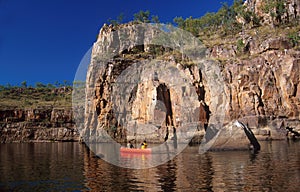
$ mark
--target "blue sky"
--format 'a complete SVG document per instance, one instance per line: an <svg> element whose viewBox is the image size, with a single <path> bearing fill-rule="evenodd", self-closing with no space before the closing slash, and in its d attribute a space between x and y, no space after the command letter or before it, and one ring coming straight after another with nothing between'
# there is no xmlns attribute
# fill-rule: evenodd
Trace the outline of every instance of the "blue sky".
<svg viewBox="0 0 300 192"><path fill-rule="evenodd" d="M0 84L4 85L8 83L14 85L18 85L23 81L27 81L27 83L33 85L37 82L48 83L53 83L57 81L63 82L65 80L72 82L78 66L83 56L93 44L100 28L109 18L116 19L120 13L124 13L126 21L132 20L133 14L141 10L149 10L151 14L159 16L160 21L164 23L172 21L174 17L179 16L185 18L190 16L199 17L203 15L207 12L216 12L221 6L221 2L227 2L231 5L233 0L224 1L214 0L207 1L201 0L106 0L43 0L0 0Z"/></svg>

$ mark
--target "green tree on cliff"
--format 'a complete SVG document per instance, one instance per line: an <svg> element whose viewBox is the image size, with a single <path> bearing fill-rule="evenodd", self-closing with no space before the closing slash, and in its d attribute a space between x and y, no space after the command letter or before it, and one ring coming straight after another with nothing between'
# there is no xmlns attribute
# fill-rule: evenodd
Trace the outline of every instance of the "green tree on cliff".
<svg viewBox="0 0 300 192"><path fill-rule="evenodd" d="M200 31L208 32L212 32L218 30L222 30L222 32L226 34L233 33L240 31L242 25L237 22L236 18L245 8L243 5L243 0L235 0L232 6L230 6L226 3L223 3L221 8L215 13L207 13L203 16L199 18L194 18L190 17L184 20L182 17L175 17L173 21L177 24L178 27L186 30L190 32L196 36L198 35Z"/></svg>
<svg viewBox="0 0 300 192"><path fill-rule="evenodd" d="M43 84L44 83L38 82L35 84L36 89L37 88L45 88L47 86Z"/></svg>
<svg viewBox="0 0 300 192"><path fill-rule="evenodd" d="M113 25L118 25L122 23L123 23L124 15L124 13L120 13L120 15L116 18L118 19L113 19L109 18L108 20L108 24L109 23Z"/></svg>
<svg viewBox="0 0 300 192"><path fill-rule="evenodd" d="M21 83L21 87L23 88L27 88L27 83L28 82L24 81L22 82Z"/></svg>
<svg viewBox="0 0 300 192"><path fill-rule="evenodd" d="M174 23L177 24L178 27L184 29L185 27L185 20L181 17L175 17L173 20Z"/></svg>
<svg viewBox="0 0 300 192"><path fill-rule="evenodd" d="M159 18L157 15L152 15L151 20L151 22L156 23L160 23Z"/></svg>
<svg viewBox="0 0 300 192"><path fill-rule="evenodd" d="M143 10L139 11L139 12L134 14L134 21L142 23L150 23L150 12L149 10L145 11L141 11Z"/></svg>

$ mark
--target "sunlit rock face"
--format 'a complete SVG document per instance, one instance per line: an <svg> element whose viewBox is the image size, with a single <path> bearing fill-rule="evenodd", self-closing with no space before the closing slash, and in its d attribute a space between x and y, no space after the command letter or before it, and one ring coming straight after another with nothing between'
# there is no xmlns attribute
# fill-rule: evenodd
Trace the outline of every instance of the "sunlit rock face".
<svg viewBox="0 0 300 192"><path fill-rule="evenodd" d="M231 122L237 119L248 125L259 139L285 139L283 132L285 127L299 121L300 101L299 69L300 53L293 49L286 38L274 38L263 41L255 38L245 38L246 50L250 57L246 59L230 59L236 55L234 46L231 51L224 47L216 46L210 47L206 52L206 57L203 62L210 63L219 67L222 78L223 87L211 83L214 76L209 73L209 68L201 68L198 64L186 62L184 56L174 54L171 49L151 45L151 38L158 32L152 29L142 30L131 24L117 27L105 25L100 31L98 39L93 47L92 57L87 76L87 81L84 128L81 135L90 142L99 141L106 133L116 141L124 141L132 139L142 140L146 138L154 142L163 142L168 133L170 139L173 135L172 127L183 130L187 127L182 126L182 122L197 122L197 131L205 133L205 129L208 125L218 121L218 106L226 106L224 112L225 117L222 121L222 127L228 128ZM123 38L133 38L132 44L124 43ZM171 73L163 73L168 70L180 74L181 79ZM118 92L124 93L125 97L115 96ZM154 49L162 53L158 56L153 53ZM149 67L148 60L153 60L153 67ZM226 60L221 64L217 62L218 59ZM182 109L185 105L191 107L184 110ZM182 85L184 80L188 81L187 85ZM127 30L119 32L123 26ZM187 99L187 94L193 97ZM218 96L224 94L224 99ZM147 137L141 133L147 133Z"/></svg>
<svg viewBox="0 0 300 192"><path fill-rule="evenodd" d="M293 54L282 55L281 51L269 51L269 52L251 60L240 62L242 63L227 66L227 78L229 82L228 87L232 96L231 99L231 116L237 118L241 116L265 116L269 117L271 116L278 117L280 116L290 118L299 118L299 93L298 89L299 85L299 53L294 52Z"/></svg>
<svg viewBox="0 0 300 192"><path fill-rule="evenodd" d="M211 93L210 89L205 90L206 79L203 78L203 71L213 71L209 68L201 69L196 64L188 65L177 60L177 57L183 58L185 56L179 54L176 58L173 53L177 54L171 48L160 46L152 45L150 41L156 33L155 28L145 29L140 29L138 25L134 25L126 24L123 31L112 26L105 26L101 29L97 42L94 44L91 63L88 70L87 77L85 126L82 134L85 139L91 142L103 140L103 129L111 137L118 141L124 141L132 139L142 140L145 139L155 142L162 142L166 139L173 137L173 127L178 128L178 135L184 128L188 132L189 124L193 124L200 130L204 131L204 126L207 126L209 118L209 113L216 111L218 107L209 109L208 105L212 102L209 98L211 94L223 93L222 89L218 92L215 87ZM108 61L104 58L108 49L110 54L114 53L113 58ZM132 45L122 39L125 36L132 39ZM217 99L212 103L222 102ZM153 49L160 54L155 55Z"/></svg>
<svg viewBox="0 0 300 192"><path fill-rule="evenodd" d="M300 53L291 49L287 51L281 50L269 50L249 60L243 60L238 63L228 64L224 70L227 88L227 94L229 102L228 119L239 119L250 126L252 128L257 129L253 131L258 135L268 137L270 136L264 133L269 132L272 139L281 139L286 138L280 133L278 137L278 130L287 126L294 121L299 122L300 99L299 90L299 72L300 62L299 64Z"/></svg>

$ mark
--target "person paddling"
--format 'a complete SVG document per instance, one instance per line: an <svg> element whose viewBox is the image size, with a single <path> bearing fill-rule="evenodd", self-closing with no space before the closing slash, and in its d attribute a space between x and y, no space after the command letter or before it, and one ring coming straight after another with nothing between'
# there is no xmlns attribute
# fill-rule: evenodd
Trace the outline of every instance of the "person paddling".
<svg viewBox="0 0 300 192"><path fill-rule="evenodd" d="M147 144L145 139L144 141L141 145L141 149L146 149L147 148Z"/></svg>
<svg viewBox="0 0 300 192"><path fill-rule="evenodd" d="M127 148L134 148L133 144L132 144L130 140L128 144L127 142Z"/></svg>

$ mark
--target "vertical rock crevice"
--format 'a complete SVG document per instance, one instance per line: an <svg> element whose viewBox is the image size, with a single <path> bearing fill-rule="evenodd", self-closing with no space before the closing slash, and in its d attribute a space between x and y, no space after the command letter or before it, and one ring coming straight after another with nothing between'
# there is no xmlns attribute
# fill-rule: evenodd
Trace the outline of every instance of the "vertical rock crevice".
<svg viewBox="0 0 300 192"><path fill-rule="evenodd" d="M166 115L165 124L167 127L170 126L174 126L173 119L172 104L171 102L170 89L163 83L164 84L160 84L156 89L157 95L157 101L162 101L166 108Z"/></svg>
<svg viewBox="0 0 300 192"><path fill-rule="evenodd" d="M208 105L204 102L208 99L206 97L206 93L203 76L201 69L198 69L195 65L193 66L189 66L188 69L192 77L192 83L195 89L196 93L197 94L199 103L200 103L199 108L199 116L198 118L201 128L204 128L206 131L207 126L208 126L210 114L211 112Z"/></svg>

